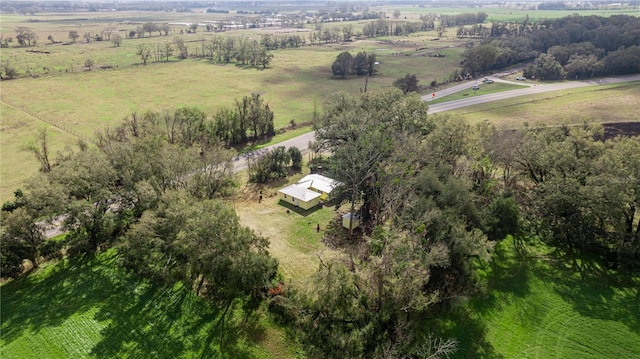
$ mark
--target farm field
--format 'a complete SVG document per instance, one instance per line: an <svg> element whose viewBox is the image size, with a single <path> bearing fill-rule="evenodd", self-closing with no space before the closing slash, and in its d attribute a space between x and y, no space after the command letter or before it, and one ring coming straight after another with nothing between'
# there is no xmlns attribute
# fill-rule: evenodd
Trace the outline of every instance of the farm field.
<svg viewBox="0 0 640 359"><path fill-rule="evenodd" d="M327 94L340 90L354 92L391 86L393 81L407 73L416 73L423 83L443 78L456 66L464 42L457 40L429 43L434 34L426 33L402 40L380 39L272 51L275 57L266 69L249 68L233 64L212 64L205 60L191 59L144 65L135 53L138 44L171 41L173 37L158 36L138 39L126 39L118 49L108 42L62 44L47 44L43 40L52 30L58 40L69 42L63 35L87 14L66 14L62 24L25 23L26 18L15 15L3 22L3 32L12 26L34 25L41 40L33 50L51 52L47 54L25 52L24 48L4 48L0 56L13 62L22 74L27 73L26 64L41 76L34 79L27 77L2 82L0 109L3 119L1 137L11 140L2 141L0 152L4 163L0 175L0 201L10 199L13 191L24 183L31 173L35 173L38 165L30 153L21 150L42 127L52 132L51 146L54 153L75 142L78 135L86 139L92 138L95 131L117 124L132 112L159 111L184 106L194 106L208 113L214 113L218 108L234 106L234 101L254 92L261 93L274 112L276 128L286 127L292 120L303 123L311 120L314 108L321 109L323 100ZM364 77L334 78L329 67L340 51L350 51L354 54L360 51L374 52L380 64L380 72L366 81ZM97 28L114 19L97 17L89 23ZM448 57L434 58L426 56L430 51L447 51ZM83 65L86 58L95 60L94 68L89 72ZM152 14L135 14L136 21L148 20ZM209 39L213 33L197 33L195 39ZM293 134L287 133L272 140L277 143ZM223 36L247 35L247 32L232 32ZM114 66L112 70L98 69L104 65ZM20 163L18 171L12 164ZM45 20L52 15L42 15Z"/></svg>
<svg viewBox="0 0 640 359"><path fill-rule="evenodd" d="M407 16L407 18L419 18L420 15L431 13L438 13L454 15L458 14L484 12L488 14L487 21L504 21L508 22L517 21L522 22L528 16L531 21L559 18L575 14L583 16L588 16L592 15L597 16L627 15L636 16L640 16L640 8L636 7L623 9L619 8L604 8L589 10L541 10L533 9L525 3L523 6L506 6L501 8L496 5L484 5L477 7L430 7L426 6L422 7L415 6L411 7L396 7L389 6L380 8L384 11L391 13L397 8L400 10L402 17Z"/></svg>

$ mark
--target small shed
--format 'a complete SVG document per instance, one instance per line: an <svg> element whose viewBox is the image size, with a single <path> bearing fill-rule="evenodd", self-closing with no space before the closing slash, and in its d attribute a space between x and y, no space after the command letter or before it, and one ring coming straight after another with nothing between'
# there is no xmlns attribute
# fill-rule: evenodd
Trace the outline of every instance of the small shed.
<svg viewBox="0 0 640 359"><path fill-rule="evenodd" d="M354 229L357 228L360 224L360 215L356 213L350 212L348 212L342 216L342 223L343 227L349 229L350 227L350 221L353 221L352 222L352 227L350 228ZM353 215L353 219L351 220L351 219Z"/></svg>

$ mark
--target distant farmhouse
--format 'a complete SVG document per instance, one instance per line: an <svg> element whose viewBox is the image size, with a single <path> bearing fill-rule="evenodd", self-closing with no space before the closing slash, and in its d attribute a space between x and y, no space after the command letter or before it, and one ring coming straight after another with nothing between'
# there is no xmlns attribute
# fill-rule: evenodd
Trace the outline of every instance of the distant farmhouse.
<svg viewBox="0 0 640 359"><path fill-rule="evenodd" d="M331 193L341 183L328 177L317 174L311 174L304 177L296 183L283 188L278 191L280 200L292 204L305 210L312 208L315 206L328 199Z"/></svg>

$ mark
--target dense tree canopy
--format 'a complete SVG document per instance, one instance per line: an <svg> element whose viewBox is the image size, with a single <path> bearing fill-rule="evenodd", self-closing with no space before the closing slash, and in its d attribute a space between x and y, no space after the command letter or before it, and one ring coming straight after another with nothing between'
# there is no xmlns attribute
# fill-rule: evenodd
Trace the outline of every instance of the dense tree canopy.
<svg viewBox="0 0 640 359"><path fill-rule="evenodd" d="M615 15L608 17L571 15L560 19L542 21L538 23L533 23L526 20L522 23L507 23L493 22L490 33L481 43L468 48L463 55L463 66L465 71L474 74L500 68L517 63L537 59L538 64L526 71L536 77L548 79L562 78L565 73L571 78L584 78L599 75L606 75L638 73L640 35L636 30L640 25L640 20L636 17L624 15ZM559 63L551 63L551 56Z"/></svg>
<svg viewBox="0 0 640 359"><path fill-rule="evenodd" d="M471 138L470 129L458 119L440 118L427 118L427 105L416 96L394 89L357 95L337 94L328 100L324 116L316 121L318 147L331 151L327 172L343 184L336 189L337 205L348 203L350 211L361 214L362 223L357 235L352 228L341 235L339 230L328 235L362 238L362 247L349 260L346 268L340 263L324 263L315 277L311 292L302 292L294 299L299 307L300 338L312 357L340 357L342 352L351 357L399 357L416 354L428 334L414 327L418 318L424 318L437 305L455 296L473 292L475 287L471 262L475 260L489 260L492 246L485 233L483 213L478 209L472 182L460 172L470 158ZM454 348L454 343L443 340L443 347Z"/></svg>
<svg viewBox="0 0 640 359"><path fill-rule="evenodd" d="M519 244L534 235L571 256L584 255L599 257L606 264L616 269L638 270L640 235L637 179L640 166L640 139L636 137L604 140L601 127L591 125L551 128L526 128L521 131L500 131L487 124L471 126L456 116L426 115L426 105L394 89L355 95L338 93L328 99L324 114L315 123L317 142L314 148L332 152L325 171L343 184L335 190L336 205L361 215L361 226L356 230L342 229L341 222L324 237L331 243L341 243L337 238L349 238L345 245L349 256L341 261L323 261L309 288L294 293L287 305L294 306L300 339L310 357L367 357L376 358L415 356L430 335L415 324L437 314L452 297L472 295L478 291L475 264L491 260L493 244L511 234ZM441 350L455 349L455 343L442 338Z"/></svg>
<svg viewBox="0 0 640 359"><path fill-rule="evenodd" d="M125 266L158 283L171 285L177 282L182 282L216 303L226 307L236 299L257 294L259 290L267 287L277 268L277 263L267 252L268 240L258 236L245 227L241 226L233 208L218 200L210 200L200 201L181 192L168 192L160 198L157 208L146 211L137 223L127 232L121 245L122 259Z"/></svg>
<svg viewBox="0 0 640 359"><path fill-rule="evenodd" d="M358 52L355 57L345 50L344 52L339 53L331 67L332 72L334 76L339 76L344 79L348 74L365 75L372 75L377 72L376 63L376 55L372 53L362 52Z"/></svg>

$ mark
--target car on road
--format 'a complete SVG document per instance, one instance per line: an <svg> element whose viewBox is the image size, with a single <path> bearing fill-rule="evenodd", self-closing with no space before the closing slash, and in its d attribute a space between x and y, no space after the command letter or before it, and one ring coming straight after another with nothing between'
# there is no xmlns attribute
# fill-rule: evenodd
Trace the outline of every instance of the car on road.
<svg viewBox="0 0 640 359"><path fill-rule="evenodd" d="M526 77L521 76L517 76L515 79L519 81L525 81L526 79Z"/></svg>
<svg viewBox="0 0 640 359"><path fill-rule="evenodd" d="M487 78L486 78L482 81L486 84L489 84L494 83L494 80Z"/></svg>

